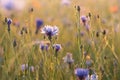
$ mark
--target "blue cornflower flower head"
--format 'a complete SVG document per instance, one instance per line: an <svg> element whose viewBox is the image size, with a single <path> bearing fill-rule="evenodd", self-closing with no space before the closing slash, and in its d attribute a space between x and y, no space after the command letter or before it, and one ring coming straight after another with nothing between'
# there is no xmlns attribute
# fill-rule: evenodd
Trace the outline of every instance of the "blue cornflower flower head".
<svg viewBox="0 0 120 80"><path fill-rule="evenodd" d="M86 78L89 74L89 70L87 69L80 68L76 68L75 71L75 75L81 80Z"/></svg>
<svg viewBox="0 0 120 80"><path fill-rule="evenodd" d="M9 33L10 31L10 26L12 22L12 19L8 18L7 18L8 30Z"/></svg>
<svg viewBox="0 0 120 80"><path fill-rule="evenodd" d="M87 21L87 17L85 16L81 16L81 19L84 25L85 25Z"/></svg>
<svg viewBox="0 0 120 80"><path fill-rule="evenodd" d="M43 24L43 21L41 19L37 19L36 22L36 32L35 33L37 34L40 28Z"/></svg>
<svg viewBox="0 0 120 80"><path fill-rule="evenodd" d="M43 50L47 50L48 47L46 45L42 44L40 44L40 49Z"/></svg>
<svg viewBox="0 0 120 80"><path fill-rule="evenodd" d="M7 19L7 23L9 26L12 22L12 19L8 18Z"/></svg>
<svg viewBox="0 0 120 80"><path fill-rule="evenodd" d="M43 25L43 21L41 19L37 19L36 22L36 27L39 28L40 28L41 25Z"/></svg>
<svg viewBox="0 0 120 80"><path fill-rule="evenodd" d="M43 28L41 33L42 33L48 36L48 39L51 40L52 38L52 36L58 35L59 30L57 26L50 26L48 25Z"/></svg>
<svg viewBox="0 0 120 80"><path fill-rule="evenodd" d="M61 45L62 44L54 44L53 47L56 53L62 48Z"/></svg>
<svg viewBox="0 0 120 80"><path fill-rule="evenodd" d="M40 41L40 48L42 51L45 50L47 51L49 48L50 42L48 41Z"/></svg>

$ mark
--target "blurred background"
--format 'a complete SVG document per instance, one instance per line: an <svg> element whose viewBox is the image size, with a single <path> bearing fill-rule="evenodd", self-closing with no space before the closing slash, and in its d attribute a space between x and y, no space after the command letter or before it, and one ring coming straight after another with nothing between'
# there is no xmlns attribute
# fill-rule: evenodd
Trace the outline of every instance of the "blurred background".
<svg viewBox="0 0 120 80"><path fill-rule="evenodd" d="M120 54L120 45L118 45L120 42L120 0L0 0L0 62L2 66L0 71L0 77L3 76L2 80L8 80L5 78L10 77L10 80L14 80L13 77L15 77L14 75L18 74L17 76L19 76L20 68L18 68L21 64L30 62L29 63L34 66L39 65L40 61L44 63L43 59L42 52L38 51L39 47L37 44L37 47L32 44L36 41L48 40L43 38L45 37L41 33L39 28L39 34L35 34L36 26L36 20L39 19L43 21L43 25L40 28L44 27L44 25L50 25L54 26L54 25L58 26L58 27L60 31L58 36L56 39L55 43L60 43L62 46L62 52L60 52L59 58L60 66L64 67L62 63L62 59L64 55L65 57L66 52L70 52L73 53L74 63L75 65L79 65L80 67L79 60L80 60L79 55L79 50L77 40L78 37L81 37L81 45L84 45L83 56L85 52L85 54L89 55L92 60L93 60L94 64L92 67L101 78L100 80L120 80L120 78L118 74L120 74L120 63L119 65L120 58L119 60ZM64 80L74 80L76 79L71 70L70 75L66 69L67 68L61 68L58 70L57 77L53 79L53 75L51 75L52 71L55 72L55 71L51 69L49 71L49 65L50 65L55 68L56 67L55 62L52 62L47 55L48 61L46 58L45 64L46 64L44 68L46 72L47 73L42 72L41 71L39 75L44 74L45 77L41 76L42 78L49 77L47 76L48 74L50 78L49 80L57 80L58 79L63 80L62 78L64 77ZM10 36L7 30L7 23L5 23L5 18L9 18L12 19L11 29ZM83 24L81 20L81 16L85 16L90 19L88 21L89 25L86 30L86 28ZM7 56L6 64L2 64L2 58L6 57ZM76 6L80 6L80 16L78 16L79 14L76 8ZM22 29L27 29L28 33L21 33ZM78 33L77 24L79 24L80 22L80 33ZM17 45L14 49L13 44L14 40L16 40ZM16 60L18 60L18 65L14 64ZM101 72L106 72L105 73L105 75L101 75ZM86 63L84 63L82 67L86 67ZM38 73L37 72L38 70L36 70L35 79ZM86 58L84 56L83 61L85 60L86 62ZM15 53L19 54L15 57ZM44 80L48 80L49 79L42 79ZM17 68L19 70L14 70ZM44 70L41 68L40 66L41 70ZM35 80L39 80L41 79L37 79ZM104 71L103 70L102 68L104 68ZM98 59L98 61L95 60ZM101 53L100 55L98 54ZM19 58L17 57L20 56Z"/></svg>

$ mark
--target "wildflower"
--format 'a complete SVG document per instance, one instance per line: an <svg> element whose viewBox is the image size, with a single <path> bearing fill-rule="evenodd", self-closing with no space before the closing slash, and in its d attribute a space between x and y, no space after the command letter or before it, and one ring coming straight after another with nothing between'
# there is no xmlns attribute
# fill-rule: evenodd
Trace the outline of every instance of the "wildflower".
<svg viewBox="0 0 120 80"><path fill-rule="evenodd" d="M7 18L7 23L9 26L12 22L13 21L9 18Z"/></svg>
<svg viewBox="0 0 120 80"><path fill-rule="evenodd" d="M86 25L87 19L87 17L85 16L81 16L81 19L84 25Z"/></svg>
<svg viewBox="0 0 120 80"><path fill-rule="evenodd" d="M61 48L61 45L59 44L55 44L54 43L53 48L55 51L55 56L57 59L58 53L58 52Z"/></svg>
<svg viewBox="0 0 120 80"><path fill-rule="evenodd" d="M65 6L70 5L71 1L70 3L70 0L62 0L61 3L63 5L67 5Z"/></svg>
<svg viewBox="0 0 120 80"><path fill-rule="evenodd" d="M90 75L89 75L84 79L86 80L90 80Z"/></svg>
<svg viewBox="0 0 120 80"><path fill-rule="evenodd" d="M36 22L36 32L35 33L37 34L40 28L43 24L43 21L41 19L37 19Z"/></svg>
<svg viewBox="0 0 120 80"><path fill-rule="evenodd" d="M43 52L43 50L48 50L50 43L49 42L41 41L40 44L40 48Z"/></svg>
<svg viewBox="0 0 120 80"><path fill-rule="evenodd" d="M86 79L89 74L89 70L81 68L77 68L76 70L75 68L75 74L78 78L80 80L85 80L85 77Z"/></svg>
<svg viewBox="0 0 120 80"><path fill-rule="evenodd" d="M43 52L43 50L48 50L48 45L42 44L40 44L40 48Z"/></svg>
<svg viewBox="0 0 120 80"><path fill-rule="evenodd" d="M5 5L3 5L6 10L13 10L14 9L14 5L12 1L10 0L6 3L3 4Z"/></svg>
<svg viewBox="0 0 120 80"><path fill-rule="evenodd" d="M21 66L21 70L24 71L28 68L28 64L22 64Z"/></svg>
<svg viewBox="0 0 120 80"><path fill-rule="evenodd" d="M2 8L3 7L5 10L9 11L13 10L16 11L20 11L24 9L27 2L28 1L22 0L0 0L0 4Z"/></svg>
<svg viewBox="0 0 120 80"><path fill-rule="evenodd" d="M72 54L71 53L67 53L67 54L63 59L65 63L71 64L75 61L72 59Z"/></svg>
<svg viewBox="0 0 120 80"><path fill-rule="evenodd" d="M61 45L59 44L54 44L53 47L56 53L61 49Z"/></svg>
<svg viewBox="0 0 120 80"><path fill-rule="evenodd" d="M96 74L92 74L90 77L92 78L89 80L98 80L98 75Z"/></svg>
<svg viewBox="0 0 120 80"><path fill-rule="evenodd" d="M48 36L48 39L51 40L52 38L52 36L58 35L59 30L57 26L50 26L48 25L43 28L41 33L42 33Z"/></svg>
<svg viewBox="0 0 120 80"><path fill-rule="evenodd" d="M8 28L8 32L10 32L10 26L12 22L13 21L9 18L7 18L7 22Z"/></svg>

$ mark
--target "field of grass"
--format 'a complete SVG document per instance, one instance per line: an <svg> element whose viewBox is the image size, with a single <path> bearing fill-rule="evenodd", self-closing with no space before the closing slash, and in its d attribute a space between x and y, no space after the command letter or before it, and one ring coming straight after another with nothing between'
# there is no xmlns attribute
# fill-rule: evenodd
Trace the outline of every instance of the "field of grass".
<svg viewBox="0 0 120 80"><path fill-rule="evenodd" d="M21 11L12 10L5 11L1 9L0 12L0 80L80 80L75 74L75 69L80 68L89 70L89 76L96 74L97 79L84 79L87 80L120 80L120 23L120 7L119 0L68 0L72 2L69 4L61 4L61 0L28 0L29 2L27 6ZM42 33L42 30L48 25L51 27L57 26L52 36L51 33ZM42 21L44 23L39 25L38 21ZM38 30L38 33L35 32Z"/></svg>

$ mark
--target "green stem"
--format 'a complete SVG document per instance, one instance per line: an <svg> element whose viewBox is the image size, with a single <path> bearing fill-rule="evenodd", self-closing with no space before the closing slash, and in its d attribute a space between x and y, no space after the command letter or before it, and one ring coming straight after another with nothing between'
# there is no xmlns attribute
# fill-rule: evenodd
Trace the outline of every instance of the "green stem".
<svg viewBox="0 0 120 80"><path fill-rule="evenodd" d="M77 15L78 13L77 18L78 22L77 25L78 34L77 39L78 49L80 58L79 59L81 60L79 60L81 63L80 67L81 66L82 68L83 64L83 63L81 59L82 59L82 53L80 49L81 40L80 31L80 11L77 11Z"/></svg>

